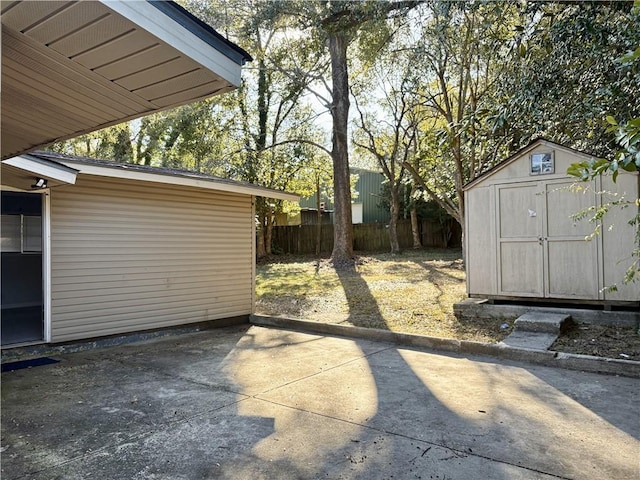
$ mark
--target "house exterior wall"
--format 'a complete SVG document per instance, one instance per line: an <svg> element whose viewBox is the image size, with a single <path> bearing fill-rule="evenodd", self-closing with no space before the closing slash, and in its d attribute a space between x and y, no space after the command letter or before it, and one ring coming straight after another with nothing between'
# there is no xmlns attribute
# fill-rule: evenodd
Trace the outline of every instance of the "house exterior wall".
<svg viewBox="0 0 640 480"><path fill-rule="evenodd" d="M608 176L580 186L589 188L580 192L570 190L574 180L565 173L570 164L588 159L589 155L583 154L543 140L471 184L466 190L466 229L467 293L472 296L608 301L639 301L640 297L640 283L622 284L624 273L631 261L630 254L636 241L633 227L627 224L634 213L631 208L614 208L604 217L601 232L590 241L584 239L594 232L595 225L586 219L572 219L572 215L592 206L599 206L612 199L607 194L601 195L595 192L606 191L623 195L630 200L638 198L638 174L621 173L615 185ZM555 166L553 173L532 173L531 154L553 153ZM617 284L617 292L605 288Z"/></svg>
<svg viewBox="0 0 640 480"><path fill-rule="evenodd" d="M82 175L74 185L51 190L51 342L57 342L193 323L251 314L253 304L253 224L251 196L135 181L87 176Z"/></svg>

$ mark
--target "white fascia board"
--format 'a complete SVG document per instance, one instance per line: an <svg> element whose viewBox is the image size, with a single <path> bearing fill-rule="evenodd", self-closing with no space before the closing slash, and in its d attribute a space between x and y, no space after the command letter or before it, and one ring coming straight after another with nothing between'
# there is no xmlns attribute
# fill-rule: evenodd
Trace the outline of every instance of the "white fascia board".
<svg viewBox="0 0 640 480"><path fill-rule="evenodd" d="M241 67L235 62L179 24L157 8L145 1L117 0L100 0L102 4L174 48L226 80L236 87L240 86L241 76Z"/></svg>
<svg viewBox="0 0 640 480"><path fill-rule="evenodd" d="M258 186L238 183L203 179L195 177L188 177L168 175L137 171L124 168L112 168L93 165L75 164L65 160L64 163L70 165L78 169L80 174L149 182L198 188L254 196L286 200L296 202L300 201L300 196L295 194L290 193Z"/></svg>
<svg viewBox="0 0 640 480"><path fill-rule="evenodd" d="M31 158L27 155L22 155L7 159L2 161L2 163L12 166L31 173L37 176L43 177L69 184L75 184L78 171L74 168L52 162L48 162Z"/></svg>

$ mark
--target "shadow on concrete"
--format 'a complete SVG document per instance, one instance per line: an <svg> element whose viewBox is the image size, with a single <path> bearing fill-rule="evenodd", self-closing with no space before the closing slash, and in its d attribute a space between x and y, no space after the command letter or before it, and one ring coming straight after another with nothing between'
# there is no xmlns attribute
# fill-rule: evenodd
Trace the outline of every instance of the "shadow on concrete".
<svg viewBox="0 0 640 480"><path fill-rule="evenodd" d="M429 429L432 425L438 431L444 426L442 422L445 417L448 422L463 423L462 430L466 430L465 420L453 413L435 397L396 348L391 348L385 351L385 360L382 364L374 357L364 357L368 364L369 371L375 385L376 398L371 400L377 403L375 414L365 422L371 429L363 428L357 442L363 445L377 444L381 433L395 433L402 437L391 437L385 441L384 453L378 452L369 462L368 471L358 478L372 478L378 472L385 469L388 457L396 459L410 457L404 473L409 478L419 478L437 470L436 463L467 458L473 449L461 443L452 444L447 438L434 438L420 431L394 431L393 425L402 424L414 425L418 424ZM348 323L358 325L360 313L358 307L364 303L370 306L374 321L385 323L376 301L366 282L359 274L355 266L350 269L337 269L337 273L345 292L350 309ZM501 474L498 469L494 469L492 475L495 480L511 478L507 472ZM358 298L354 301L349 293L353 290L358 291ZM433 283L433 277L440 272L431 273L429 280ZM403 378L400 385L392 378ZM406 440L410 441L408 446Z"/></svg>
<svg viewBox="0 0 640 480"><path fill-rule="evenodd" d="M636 379L630 379L626 382L630 385L623 394L612 395L604 381L609 377L596 374L583 374L585 378L581 383L566 382L561 370L546 368L527 367L527 371L543 382L585 408L599 418L603 419L621 431L626 432L631 438L640 441L640 382ZM640 479L640 461L637 461L637 475ZM636 449L640 455L640 443L636 443ZM551 399L550 404L557 404L557 399ZM632 420L628 421L630 412ZM533 395L535 391L528 392Z"/></svg>
<svg viewBox="0 0 640 480"><path fill-rule="evenodd" d="M61 356L54 368L42 367L2 373L2 438L1 475L3 479L72 478L218 478L222 458L239 449L250 451L255 438L265 438L274 433L274 418L255 416L248 418L239 417L235 409L238 403L250 397L240 393L244 389L224 374L224 361L248 337L249 325L213 331L183 335L121 346L91 350ZM225 434L220 436L221 422ZM247 435L248 424L252 434Z"/></svg>
<svg viewBox="0 0 640 480"><path fill-rule="evenodd" d="M534 472L563 476L571 460L564 458L557 446L549 445L545 439L557 437L559 428L554 417L562 418L573 406L572 401L583 397L587 389L587 416L605 419L615 427L637 439L640 423L629 427L628 410L624 412L624 403L635 396L631 391L614 411L614 416L604 405L605 398L595 399L592 393L605 393L592 383L576 386L573 396L564 384L562 372L542 368L518 369L516 382L519 395L531 399L531 412L523 411L520 401L505 399L501 390L505 374L502 368L490 361L474 363L478 377L482 377L484 395L473 396L466 393L453 401L447 400L456 397L447 378L461 374L454 369L443 375L434 363L432 373L418 376L420 369L406 358L412 355L395 347L384 351L384 362L381 354L365 356L376 390L377 410L365 423L374 430L363 429L358 441L363 444L370 442L381 432L393 433L416 441L416 449L421 453L412 458L409 474L425 474L436 465L428 455L429 445L449 449L449 454L442 457L441 451L431 452L440 456L436 462L472 457L489 458L507 467L503 473L497 468L492 469L489 477L480 474L475 478L515 478L510 468L516 466ZM358 306L363 301L370 304L376 319L383 318L366 283L355 269L337 272L349 299L349 287L355 285L360 297L353 305ZM429 281L443 294L440 284L446 279L455 277L418 262L427 272ZM394 458L402 458L402 451L407 445L392 441L387 444L388 455ZM596 441L590 458L600 456ZM586 429L581 420L574 424L575 429ZM496 329L498 322L490 322L485 328ZM394 425L403 424L406 429L394 431ZM381 465L373 465L369 473L373 474ZM350 311L349 323L356 324L350 317L358 312ZM400 386L393 378L403 378ZM427 370L431 370L430 365L420 365ZM593 435L599 435L598 430L594 428ZM587 445L582 445L586 452L590 449ZM532 407L542 403L539 409ZM420 425L413 430L411 425ZM461 326L465 331L469 326Z"/></svg>
<svg viewBox="0 0 640 480"><path fill-rule="evenodd" d="M533 373L546 383L566 395L582 403L587 408L594 411L614 425L637 439L640 428L640 416L634 425L624 420L630 408L635 408L640 415L640 407L637 406L640 399L640 388L634 396L636 400L635 405L630 405L627 397L611 398L602 387L598 386L598 375L594 376L593 382L581 388L590 392L587 396L576 395L576 392L564 386L562 380L558 381L557 370L529 367L528 371ZM503 322L501 318L491 319L473 319L463 318L456 320L454 327L461 337L470 336L475 332L489 336L495 336ZM445 281L454 277L440 270L432 268L426 261L413 261L426 270L428 279L439 291L438 298L444 293L440 286ZM616 404L615 408L602 408L604 403L609 405ZM495 363L495 360L486 360L490 364ZM536 392L525 392L534 396Z"/></svg>
<svg viewBox="0 0 640 480"><path fill-rule="evenodd" d="M243 479L251 478L450 479L487 478L495 479L600 478L634 478L638 444L637 380L495 362L486 359L437 354L370 341L330 337L267 328L242 326L60 356L60 364L2 374L2 478Z"/></svg>

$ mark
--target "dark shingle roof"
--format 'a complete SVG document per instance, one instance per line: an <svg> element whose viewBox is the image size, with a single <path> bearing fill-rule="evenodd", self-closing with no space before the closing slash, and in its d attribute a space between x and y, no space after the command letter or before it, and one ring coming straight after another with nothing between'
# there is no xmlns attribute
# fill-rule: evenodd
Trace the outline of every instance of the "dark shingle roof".
<svg viewBox="0 0 640 480"><path fill-rule="evenodd" d="M245 62L254 60L250 54L243 49L220 34L212 27L194 15L178 4L172 1L165 1L149 0L149 3L158 9L198 37L240 65L244 65Z"/></svg>
<svg viewBox="0 0 640 480"><path fill-rule="evenodd" d="M254 195L268 197L272 194L277 194L294 195L253 184L247 182L243 182L187 170L143 165L115 162L115 161L68 155L55 152L43 151L35 151L26 155L37 159L53 162L64 165L68 162L74 165L82 165L93 166L123 171L144 173L148 174L190 179L226 185L233 187L243 187L251 189L255 191Z"/></svg>

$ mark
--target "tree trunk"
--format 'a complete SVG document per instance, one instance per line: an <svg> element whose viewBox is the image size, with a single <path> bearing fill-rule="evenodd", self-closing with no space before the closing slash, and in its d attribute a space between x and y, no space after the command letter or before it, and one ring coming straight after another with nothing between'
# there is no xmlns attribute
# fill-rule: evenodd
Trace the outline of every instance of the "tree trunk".
<svg viewBox="0 0 640 480"><path fill-rule="evenodd" d="M257 245L256 246L256 255L258 259L263 258L267 256L265 245L265 229L262 215L259 215L259 221L260 225L257 230L256 241Z"/></svg>
<svg viewBox="0 0 640 480"><path fill-rule="evenodd" d="M266 216L265 220L266 226L265 239L264 239L266 255L272 255L272 243L273 229L275 221L275 215L270 211Z"/></svg>
<svg viewBox="0 0 640 480"><path fill-rule="evenodd" d="M416 207L415 196L417 188L416 183L412 181L410 215L412 232L413 246L414 249L418 249L422 248L418 215Z"/></svg>
<svg viewBox="0 0 640 480"><path fill-rule="evenodd" d="M400 254L400 248L397 235L397 224L399 215L400 203L399 187L394 183L391 188L390 216L389 227L389 235L391 250L391 254Z"/></svg>
<svg viewBox="0 0 640 480"><path fill-rule="evenodd" d="M347 58L347 49L348 41L344 32L331 32L329 36L329 48L331 60L332 86L332 106L331 111L333 123L332 136L332 152L334 183L334 245L331 257L334 267L349 266L353 265L353 233L348 148L348 132L347 128L349 107L349 96Z"/></svg>
<svg viewBox="0 0 640 480"><path fill-rule="evenodd" d="M411 226L412 231L413 247L414 249L418 249L422 248L421 240L420 235L420 228L418 214L415 205L413 205L410 210Z"/></svg>
<svg viewBox="0 0 640 480"><path fill-rule="evenodd" d="M321 252L322 218L322 212L320 208L321 207L320 176L319 174L316 174L316 192L317 200L316 204L317 208L316 229L316 255L319 259Z"/></svg>
<svg viewBox="0 0 640 480"><path fill-rule="evenodd" d="M451 224L453 220L446 220L441 222L442 233L443 245L444 248L448 248L452 235L452 228Z"/></svg>

